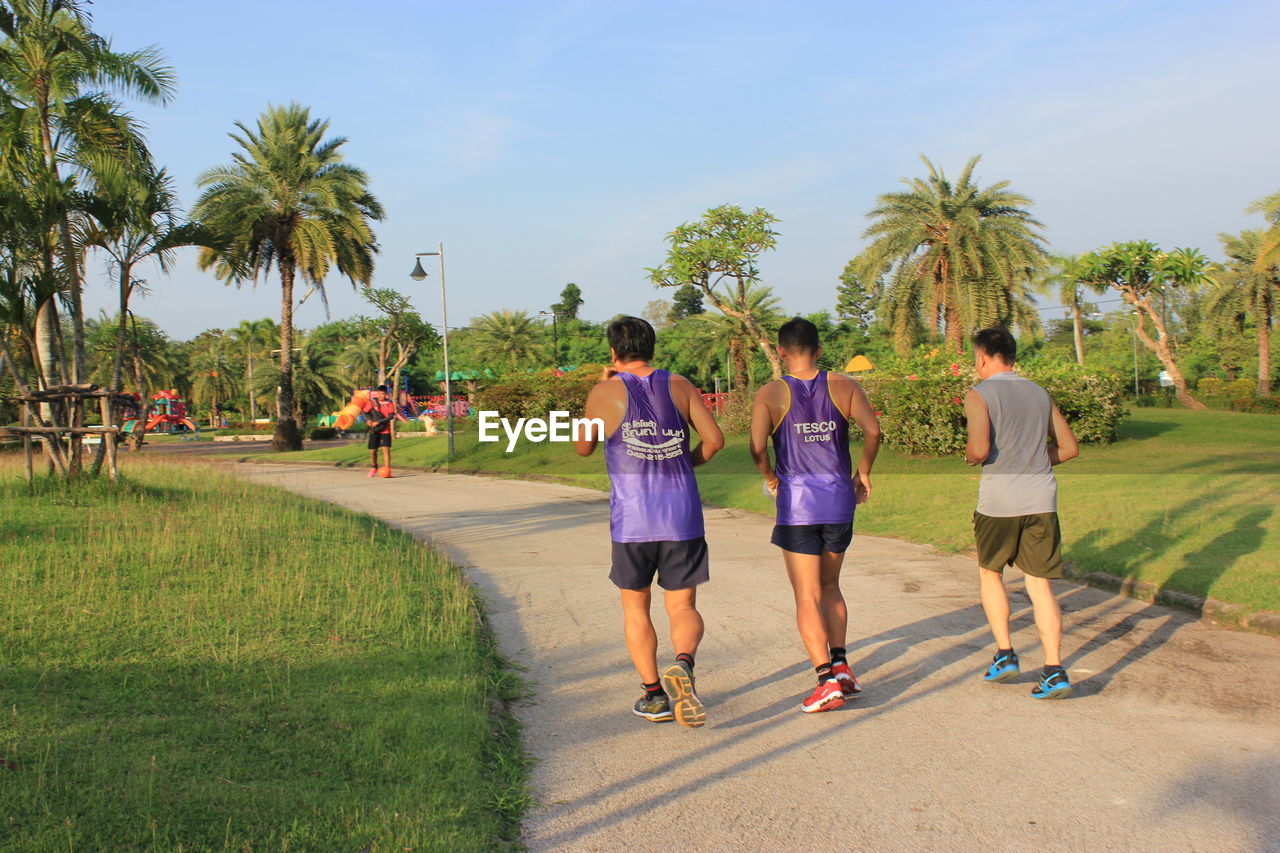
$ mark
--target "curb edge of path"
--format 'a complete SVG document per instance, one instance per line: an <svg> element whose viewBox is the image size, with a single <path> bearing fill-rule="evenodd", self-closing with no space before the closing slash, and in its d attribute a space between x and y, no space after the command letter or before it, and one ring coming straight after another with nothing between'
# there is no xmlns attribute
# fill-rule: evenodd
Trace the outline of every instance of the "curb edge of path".
<svg viewBox="0 0 1280 853"><path fill-rule="evenodd" d="M1244 606L1163 588L1158 584L1098 571L1088 572L1067 561L1064 565L1064 577L1078 583L1114 593L1119 596L1156 604L1191 613L1207 624L1243 630L1280 638L1280 613L1268 610L1250 611ZM402 466L405 470L517 480L575 486L580 484L553 475L525 474L468 468ZM350 468L359 467L353 463L331 462L320 460L286 460L266 458L262 455L257 454L233 459L238 464L270 464L321 467ZM751 511L732 508L743 513Z"/></svg>

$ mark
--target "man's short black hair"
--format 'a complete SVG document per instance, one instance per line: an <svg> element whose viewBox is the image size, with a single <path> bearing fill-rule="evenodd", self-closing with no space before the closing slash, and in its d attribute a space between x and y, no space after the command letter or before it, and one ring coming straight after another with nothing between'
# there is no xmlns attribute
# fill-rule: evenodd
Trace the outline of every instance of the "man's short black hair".
<svg viewBox="0 0 1280 853"><path fill-rule="evenodd" d="M792 352L816 353L820 347L820 341L816 326L809 320L799 317L795 317L781 326L778 332L778 345Z"/></svg>
<svg viewBox="0 0 1280 853"><path fill-rule="evenodd" d="M973 337L972 342L975 349L981 351L990 357L998 358L1007 364L1011 365L1015 362L1016 354L1016 342L1011 332L1005 327L1000 324L978 331Z"/></svg>
<svg viewBox="0 0 1280 853"><path fill-rule="evenodd" d="M648 362L654 358L655 334L653 327L644 319L631 316L622 316L613 320L607 327L607 338L619 361L631 361L636 360Z"/></svg>
<svg viewBox="0 0 1280 853"><path fill-rule="evenodd" d="M376 390L385 393L389 393L389 389L387 385L385 384L377 386Z"/></svg>

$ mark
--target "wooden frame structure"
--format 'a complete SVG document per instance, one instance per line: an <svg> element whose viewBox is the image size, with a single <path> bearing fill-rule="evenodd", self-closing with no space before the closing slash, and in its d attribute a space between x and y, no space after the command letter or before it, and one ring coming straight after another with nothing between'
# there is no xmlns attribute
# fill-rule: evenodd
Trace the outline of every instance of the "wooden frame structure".
<svg viewBox="0 0 1280 853"><path fill-rule="evenodd" d="M0 426L0 437L15 435L22 437L26 482L32 484L34 477L34 458L33 443L36 438L42 438L50 466L64 476L70 476L80 472L82 439L86 435L100 435L103 441L109 476L112 480L118 479L117 446L121 426L116 425L118 407L133 401L131 397L91 384L53 386L47 389L31 390L19 386L20 393L9 399L23 405L20 426ZM81 426L78 422L83 403L92 399L98 400L103 426ZM40 411L43 406L49 407L50 418L45 418ZM95 473L102 460L101 453L95 463ZM63 441L69 438L65 454Z"/></svg>

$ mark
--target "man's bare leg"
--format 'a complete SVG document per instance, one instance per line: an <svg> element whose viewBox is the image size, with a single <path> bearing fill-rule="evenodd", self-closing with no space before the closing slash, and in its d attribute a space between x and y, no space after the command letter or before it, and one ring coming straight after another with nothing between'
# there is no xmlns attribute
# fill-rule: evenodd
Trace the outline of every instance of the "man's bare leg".
<svg viewBox="0 0 1280 853"><path fill-rule="evenodd" d="M980 600L998 649L1012 649L1009 624L1010 616L1010 607L1003 580L1002 573L993 571L980 567Z"/></svg>
<svg viewBox="0 0 1280 853"><path fill-rule="evenodd" d="M784 550L782 554L795 599L797 624L805 650L814 666L818 667L830 664L830 650L827 626L822 607L821 558L817 555L801 554Z"/></svg>
<svg viewBox="0 0 1280 853"><path fill-rule="evenodd" d="M672 712L679 723L688 727L699 727L705 724L706 712L694 689L693 663L695 654L703 635L704 625L702 618L696 609L696 587L665 591L664 602L669 619L672 643L677 656L676 662L666 668L662 675L662 685L671 703Z"/></svg>
<svg viewBox="0 0 1280 853"><path fill-rule="evenodd" d="M653 684L658 682L658 672L656 658L657 638L650 614L651 588L638 590L620 589L624 626L624 634L628 651L638 673L645 684Z"/></svg>
<svg viewBox="0 0 1280 853"><path fill-rule="evenodd" d="M1035 621L1045 656L1044 662L1046 666L1061 666L1060 650L1062 631L1061 611L1049 579L1024 574L1024 581L1027 592L1032 602Z"/></svg>
<svg viewBox="0 0 1280 853"><path fill-rule="evenodd" d="M820 603L827 641L831 648L842 648L846 645L847 625L847 608L839 583L844 554L825 551L820 556L820 578L821 594Z"/></svg>
<svg viewBox="0 0 1280 853"><path fill-rule="evenodd" d="M685 589L664 591L664 603L670 624L670 632L673 649L676 654L683 654L695 655L704 633L704 622L696 607L696 587Z"/></svg>

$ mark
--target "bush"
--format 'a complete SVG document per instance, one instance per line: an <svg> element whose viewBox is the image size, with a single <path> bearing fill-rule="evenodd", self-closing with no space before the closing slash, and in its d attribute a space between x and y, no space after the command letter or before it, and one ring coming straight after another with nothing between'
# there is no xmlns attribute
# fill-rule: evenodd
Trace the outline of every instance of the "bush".
<svg viewBox="0 0 1280 853"><path fill-rule="evenodd" d="M550 411L567 411L570 417L582 417L587 395L599 379L602 371L602 365L585 364L562 376L556 376L549 371L507 376L473 395L473 408L477 410L491 410L508 419L537 417L545 419Z"/></svg>
<svg viewBox="0 0 1280 853"><path fill-rule="evenodd" d="M971 368L933 350L916 356L895 366L892 374L868 376L861 381L880 419L886 443L898 446L912 454L944 455L962 452L965 443L966 427L963 410L963 397L979 381ZM1022 373L1045 388L1070 424L1074 435L1081 443L1108 443L1115 440L1117 427L1124 414L1121 383L1110 376L1095 373L1072 363L1054 364L1050 363L1027 367Z"/></svg>
<svg viewBox="0 0 1280 853"><path fill-rule="evenodd" d="M727 434L745 434L749 432L754 400L754 396L748 393L733 392L721 407L716 417L717 422L723 432Z"/></svg>
<svg viewBox="0 0 1280 853"><path fill-rule="evenodd" d="M309 436L310 440L330 440L337 438L337 429L330 427L318 427L311 430Z"/></svg>
<svg viewBox="0 0 1280 853"><path fill-rule="evenodd" d="M1197 389L1204 397L1216 397L1221 395L1223 391L1223 380L1216 377L1206 377L1199 380L1197 385Z"/></svg>
<svg viewBox="0 0 1280 853"><path fill-rule="evenodd" d="M1241 398L1251 398L1256 396L1256 381L1248 378L1238 378L1226 384L1224 391L1226 395L1234 400Z"/></svg>
<svg viewBox="0 0 1280 853"><path fill-rule="evenodd" d="M1268 414L1280 414L1280 395L1267 397L1247 396L1234 397L1229 400L1228 407L1231 411Z"/></svg>

